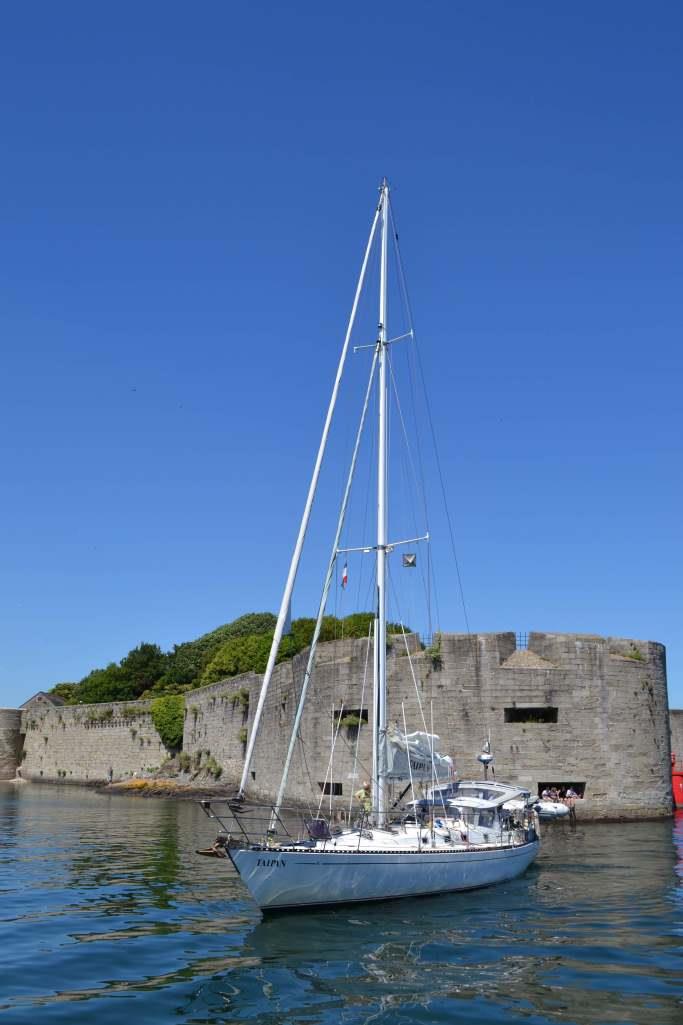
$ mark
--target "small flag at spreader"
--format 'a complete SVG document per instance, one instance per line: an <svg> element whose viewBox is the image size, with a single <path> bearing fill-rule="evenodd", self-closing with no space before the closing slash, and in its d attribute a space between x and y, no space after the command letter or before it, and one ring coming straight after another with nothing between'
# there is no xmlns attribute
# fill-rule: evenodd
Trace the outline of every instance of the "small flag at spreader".
<svg viewBox="0 0 683 1025"><path fill-rule="evenodd" d="M402 562L403 567L412 568L416 568L416 553L408 553L404 554L403 553Z"/></svg>
<svg viewBox="0 0 683 1025"><path fill-rule="evenodd" d="M348 583L348 567L346 563L343 568L341 582L342 589L346 587Z"/></svg>

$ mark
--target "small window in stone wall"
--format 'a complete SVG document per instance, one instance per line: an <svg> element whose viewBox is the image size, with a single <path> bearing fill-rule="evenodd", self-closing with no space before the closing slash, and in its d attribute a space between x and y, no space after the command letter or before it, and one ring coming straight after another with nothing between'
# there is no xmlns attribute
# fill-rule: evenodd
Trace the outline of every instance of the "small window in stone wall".
<svg viewBox="0 0 683 1025"><path fill-rule="evenodd" d="M319 780L318 785L323 794L334 796L342 796L343 794L342 782L320 782Z"/></svg>
<svg viewBox="0 0 683 1025"><path fill-rule="evenodd" d="M544 791L549 792L556 791L560 800L566 799L568 790L573 790L576 797L583 798L585 794L586 782L569 782L565 781L563 782L540 782L537 784L538 794L539 798Z"/></svg>
<svg viewBox="0 0 683 1025"><path fill-rule="evenodd" d="M347 727L357 727L368 723L368 709L367 708L340 708L333 711L335 726Z"/></svg>
<svg viewBox="0 0 683 1025"><path fill-rule="evenodd" d="M531 724L536 723L548 724L549 723L557 723L558 719L558 708L549 706L541 707L524 707L516 706L504 708L504 719L505 723Z"/></svg>

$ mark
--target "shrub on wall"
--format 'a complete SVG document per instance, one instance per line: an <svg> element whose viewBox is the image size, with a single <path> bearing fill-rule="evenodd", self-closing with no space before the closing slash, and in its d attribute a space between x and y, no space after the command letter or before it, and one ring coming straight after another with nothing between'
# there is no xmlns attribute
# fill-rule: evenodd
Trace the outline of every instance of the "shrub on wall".
<svg viewBox="0 0 683 1025"><path fill-rule="evenodd" d="M259 634L243 637L231 638L222 646L204 671L201 682L207 684L229 677L251 671L264 672L267 662L271 644L271 634Z"/></svg>
<svg viewBox="0 0 683 1025"><path fill-rule="evenodd" d="M263 673L266 667L273 636L272 632L231 637L220 646L202 674L200 685L204 685L247 672ZM323 641L344 638L366 638L374 618L372 613L357 613L340 620L332 616L324 617L320 636ZM290 633L282 638L276 659L277 663L293 657L311 643L316 621L308 617L292 621ZM402 628L399 624L387 623L388 633L399 632Z"/></svg>
<svg viewBox="0 0 683 1025"><path fill-rule="evenodd" d="M165 747L172 751L178 750L182 747L184 712L184 700L182 695L166 695L153 700L151 706L151 714L154 725Z"/></svg>

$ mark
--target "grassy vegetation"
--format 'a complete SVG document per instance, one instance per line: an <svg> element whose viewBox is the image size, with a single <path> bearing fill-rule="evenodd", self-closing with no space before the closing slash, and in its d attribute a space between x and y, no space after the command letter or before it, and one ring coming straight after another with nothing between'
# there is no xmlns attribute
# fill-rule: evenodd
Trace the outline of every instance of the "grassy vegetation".
<svg viewBox="0 0 683 1025"><path fill-rule="evenodd" d="M177 751L182 747L184 714L184 700L182 695L171 694L154 698L151 707L151 713L153 722L162 741L167 749L171 751Z"/></svg>
<svg viewBox="0 0 683 1025"><path fill-rule="evenodd" d="M431 645L425 649L425 653L431 661L433 669L437 671L441 670L443 666L443 658L441 650L441 638L440 634L435 634Z"/></svg>
<svg viewBox="0 0 683 1025"><path fill-rule="evenodd" d="M348 714L339 719L339 726L347 728L359 727L367 721L357 714Z"/></svg>

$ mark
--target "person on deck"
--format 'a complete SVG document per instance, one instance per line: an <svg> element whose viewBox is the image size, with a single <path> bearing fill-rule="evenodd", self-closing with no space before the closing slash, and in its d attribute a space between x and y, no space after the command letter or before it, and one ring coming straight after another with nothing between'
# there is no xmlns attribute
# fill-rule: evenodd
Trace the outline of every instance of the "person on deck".
<svg viewBox="0 0 683 1025"><path fill-rule="evenodd" d="M361 804L365 813L369 815L372 809L372 802L371 789L369 781L364 781L362 787L356 792L354 796Z"/></svg>

